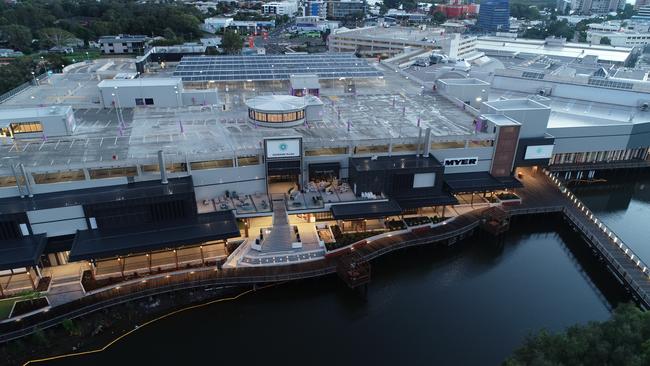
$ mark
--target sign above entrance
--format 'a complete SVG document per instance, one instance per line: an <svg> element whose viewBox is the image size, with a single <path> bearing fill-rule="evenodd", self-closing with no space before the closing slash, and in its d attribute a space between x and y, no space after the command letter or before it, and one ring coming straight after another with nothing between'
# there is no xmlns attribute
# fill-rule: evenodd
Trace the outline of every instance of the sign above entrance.
<svg viewBox="0 0 650 366"><path fill-rule="evenodd" d="M524 158L525 160L534 159L547 159L551 158L553 153L554 145L536 145L532 146L528 146L526 150Z"/></svg>
<svg viewBox="0 0 650 366"><path fill-rule="evenodd" d="M445 167L466 166L474 166L478 164L478 157L462 157L460 158L448 158L444 160L444 165Z"/></svg>
<svg viewBox="0 0 650 366"><path fill-rule="evenodd" d="M301 158L301 138L284 138L282 139L265 139L265 152L267 160L281 159L294 158Z"/></svg>

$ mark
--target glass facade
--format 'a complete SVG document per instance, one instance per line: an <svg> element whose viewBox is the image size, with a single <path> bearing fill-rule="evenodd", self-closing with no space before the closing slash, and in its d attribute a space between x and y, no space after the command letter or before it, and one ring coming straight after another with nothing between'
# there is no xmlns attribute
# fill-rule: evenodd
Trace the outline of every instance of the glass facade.
<svg viewBox="0 0 650 366"><path fill-rule="evenodd" d="M509 30L509 0L488 0L486 1L482 1L480 5L477 26L483 30L488 32L507 31Z"/></svg>
<svg viewBox="0 0 650 366"><path fill-rule="evenodd" d="M24 133L38 133L43 132L43 130L41 122L35 122L28 122L10 123L10 127L14 135Z"/></svg>
<svg viewBox="0 0 650 366"><path fill-rule="evenodd" d="M615 161L638 160L645 160L648 156L648 148L637 148L633 149L604 151L585 152L573 153L554 154L551 159L551 165L566 164L572 164L576 163L580 164L585 163L594 163Z"/></svg>
<svg viewBox="0 0 650 366"><path fill-rule="evenodd" d="M272 123L294 122L304 118L304 110L295 111L289 112L281 112L277 113L267 112L259 112L249 108L249 119L260 122Z"/></svg>

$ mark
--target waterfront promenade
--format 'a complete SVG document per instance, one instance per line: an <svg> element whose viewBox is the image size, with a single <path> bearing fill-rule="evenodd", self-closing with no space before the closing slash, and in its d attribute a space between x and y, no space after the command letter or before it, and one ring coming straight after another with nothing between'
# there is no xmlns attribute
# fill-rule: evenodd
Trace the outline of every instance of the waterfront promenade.
<svg viewBox="0 0 650 366"><path fill-rule="evenodd" d="M34 331L56 325L65 319L77 317L121 303L172 291L228 285L250 285L310 278L336 273L338 261L336 257L327 257L322 260L277 266L222 268L209 266L147 276L88 292L81 298L52 308L49 312L34 315L18 322L0 323L0 342L21 337ZM618 237L600 222L555 177L544 172L527 169L522 171L524 187L516 191L521 198L521 204L500 207L510 216L547 213L563 213L569 223L583 234L591 246L601 254L606 264L626 285L641 305L647 308L650 303L650 282L645 265ZM487 208L484 207L461 214L438 225L414 229L407 232L380 235L358 242L345 249L350 252L356 252L362 260L371 260L387 253L407 247L436 243L450 245L472 234L480 225Z"/></svg>

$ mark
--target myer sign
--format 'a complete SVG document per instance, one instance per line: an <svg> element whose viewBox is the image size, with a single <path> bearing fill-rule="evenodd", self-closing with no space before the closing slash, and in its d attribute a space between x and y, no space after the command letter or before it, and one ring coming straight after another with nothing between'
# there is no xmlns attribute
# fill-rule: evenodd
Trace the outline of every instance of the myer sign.
<svg viewBox="0 0 650 366"><path fill-rule="evenodd" d="M478 164L478 157L466 157L464 158L448 158L444 160L444 166L446 167L467 166L474 166Z"/></svg>

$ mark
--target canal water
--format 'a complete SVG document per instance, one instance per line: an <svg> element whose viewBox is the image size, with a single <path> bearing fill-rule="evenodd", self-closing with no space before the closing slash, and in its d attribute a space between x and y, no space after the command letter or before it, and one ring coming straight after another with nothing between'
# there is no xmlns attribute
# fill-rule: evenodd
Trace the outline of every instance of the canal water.
<svg viewBox="0 0 650 366"><path fill-rule="evenodd" d="M366 298L348 289L336 276L287 284L260 291L231 302L216 304L179 314L143 328L117 343L104 352L51 363L65 365L141 364L154 365L194 365L231 363L256 365L498 365L529 335L543 329L560 331L573 324L608 319L612 304L628 299L615 282L592 257L577 235L565 227L559 218L544 216L513 221L512 229L501 242L479 237L469 239L453 250L430 247L413 248L390 254L372 262L372 280Z"/></svg>

